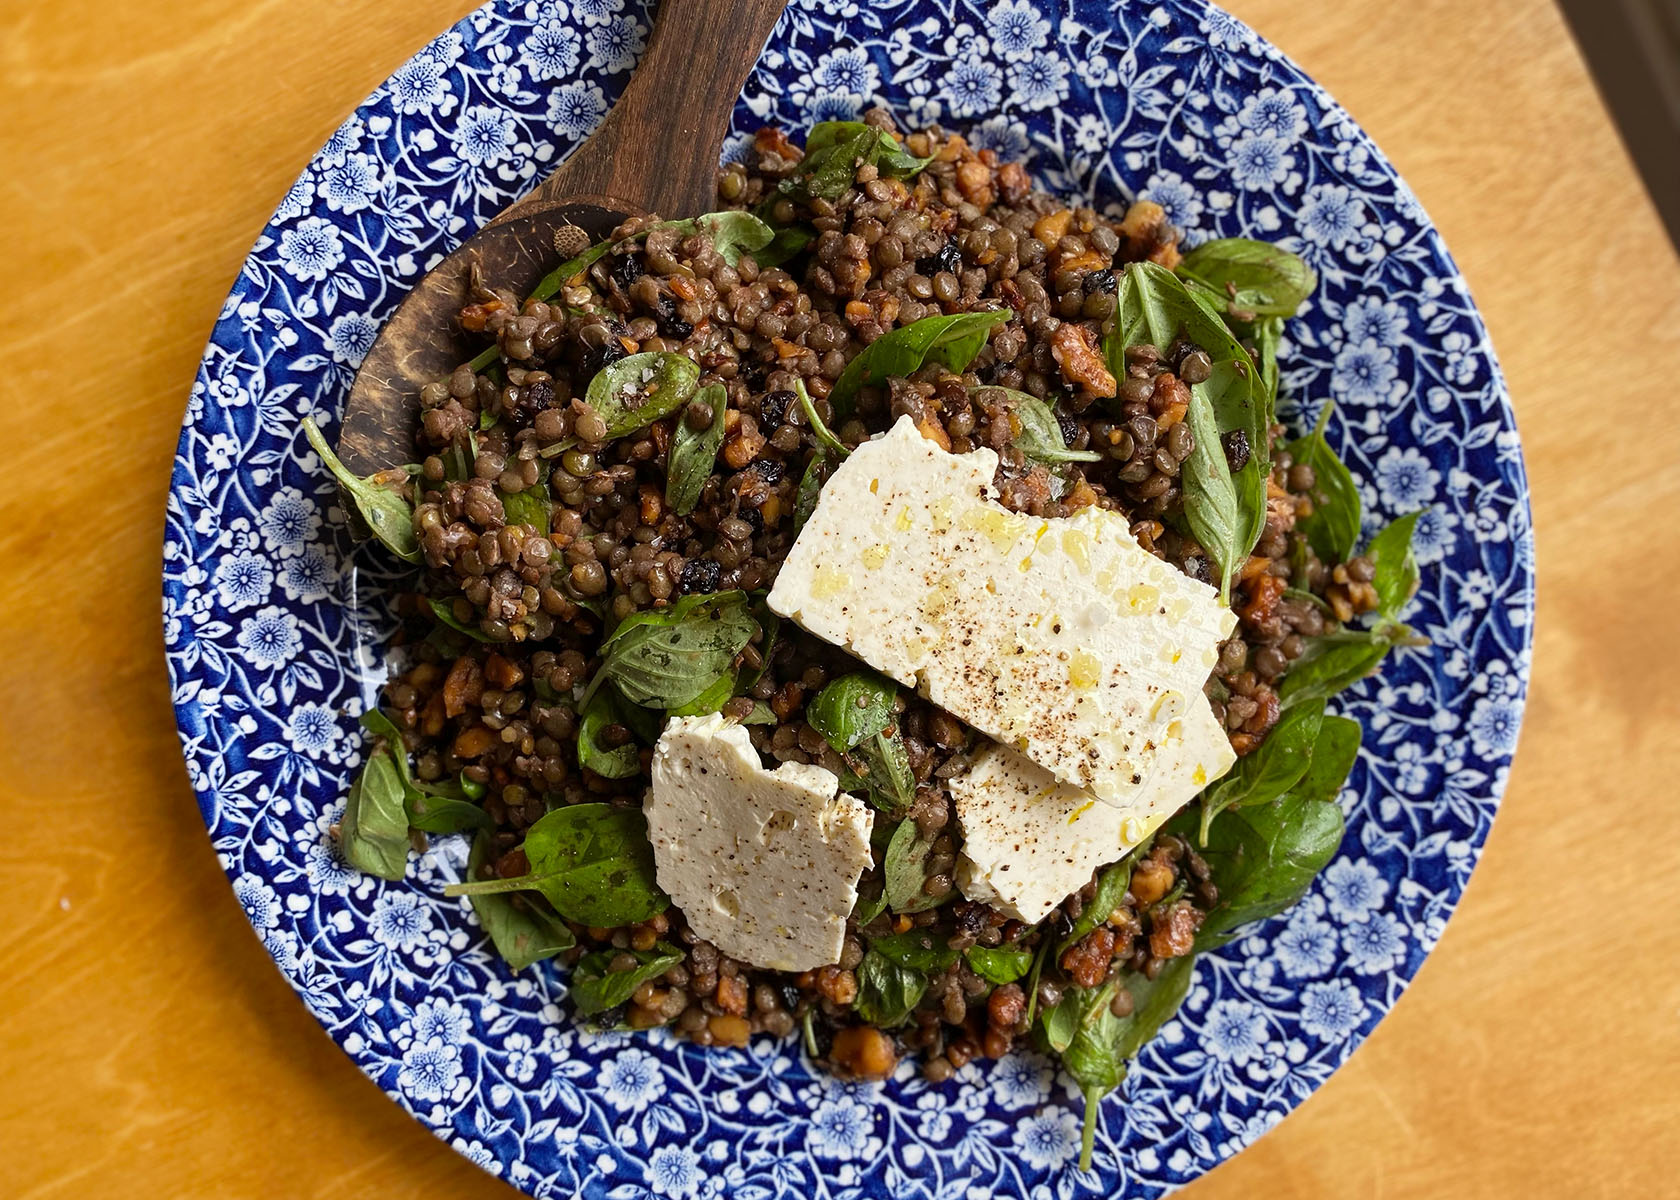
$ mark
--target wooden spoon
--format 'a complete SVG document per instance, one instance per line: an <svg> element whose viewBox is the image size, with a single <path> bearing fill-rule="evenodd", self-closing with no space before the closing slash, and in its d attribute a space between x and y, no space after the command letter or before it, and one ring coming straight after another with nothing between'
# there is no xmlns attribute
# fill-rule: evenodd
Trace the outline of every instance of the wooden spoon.
<svg viewBox="0 0 1680 1200"><path fill-rule="evenodd" d="M648 48L621 97L586 143L530 193L504 210L421 279L389 319L366 356L349 395L337 452L348 468L361 475L416 460L415 426L421 386L446 375L474 353L457 326L456 314L468 297L470 271L476 264L486 284L525 295L559 260L552 243L560 227L575 224L597 242L628 216L653 213L672 219L714 210L718 152L734 104L787 0L662 0Z"/></svg>

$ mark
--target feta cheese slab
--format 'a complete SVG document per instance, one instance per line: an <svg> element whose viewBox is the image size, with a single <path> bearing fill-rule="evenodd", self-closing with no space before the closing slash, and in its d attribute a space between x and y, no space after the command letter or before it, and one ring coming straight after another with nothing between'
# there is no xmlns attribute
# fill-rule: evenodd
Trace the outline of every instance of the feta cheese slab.
<svg viewBox="0 0 1680 1200"><path fill-rule="evenodd" d="M992 499L997 457L989 448L953 456L922 437L905 416L889 432L857 448L823 488L818 505L785 560L768 600L771 609L851 653L1073 785L1132 812L1168 761L1162 750L1174 730L1199 709L1211 717L1202 687L1236 619L1214 590L1139 547L1121 515L1090 507L1068 518L1044 519L1012 513Z"/></svg>
<svg viewBox="0 0 1680 1200"><path fill-rule="evenodd" d="M652 784L643 802L659 881L696 932L727 955L758 967L798 972L838 962L860 874L870 866L873 811L861 800L839 792L835 774L814 765L783 763L774 771L765 770L745 728L716 715L670 719L657 744L652 764Z"/></svg>
<svg viewBox="0 0 1680 1200"><path fill-rule="evenodd" d="M968 772L948 780L948 787L964 840L955 878L964 895L1031 924L1043 920L1070 894L1086 884L1096 869L1122 858L1200 791L1206 781L1227 772L1236 759L1225 732L1206 704L1193 709L1162 747L1161 759L1146 793L1124 808L1098 803L1093 794L1063 782L1014 749L993 742L977 753Z"/></svg>

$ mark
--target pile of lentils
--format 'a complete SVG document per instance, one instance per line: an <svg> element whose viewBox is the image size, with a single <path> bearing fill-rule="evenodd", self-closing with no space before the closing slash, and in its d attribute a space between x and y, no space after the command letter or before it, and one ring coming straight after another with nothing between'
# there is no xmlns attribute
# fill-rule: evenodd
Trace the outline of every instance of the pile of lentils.
<svg viewBox="0 0 1680 1200"><path fill-rule="evenodd" d="M523 830L559 805L603 801L639 809L648 774L611 781L577 765L574 690L592 677L605 624L693 593L768 589L791 544L795 488L817 443L793 388L801 380L827 422L829 391L851 358L884 333L926 316L1002 307L1013 313L961 375L936 365L863 392L837 434L854 445L910 414L924 436L956 454L987 446L1000 454L996 485L1004 505L1048 518L1094 505L1124 514L1140 544L1199 580L1213 578L1207 554L1182 531L1179 471L1193 444L1184 416L1189 386L1209 377L1209 356L1191 343L1133 347L1117 380L1098 349L1116 308L1116 273L1134 260L1176 265L1179 235L1156 203L1137 202L1115 219L1036 190L1024 169L935 126L901 135L879 108L864 118L933 163L912 179L882 178L866 163L838 200L797 200L777 191L802 154L778 129L759 131L749 161L719 171L719 207L750 209L814 231L807 250L778 267L760 267L749 252L731 267L705 235L656 228L658 217L632 219L613 232L614 248L547 302L526 301L483 280L459 315L462 327L500 348L499 362L478 372L470 363L422 390L421 440L428 453L413 483L428 595L489 641L472 641L440 627L408 646L408 665L384 694L422 780L471 779L498 826L484 878L524 875ZM649 950L660 940L683 948L685 961L636 991L620 1019L635 1029L664 1025L703 1045L742 1045L754 1032L783 1037L804 1026L821 1062L845 1076L882 1078L909 1052L936 1082L975 1058L997 1058L1026 1033L1027 996L1020 984L992 985L958 962L935 978L907 1026L881 1031L853 1013L865 937L919 928L956 950L1058 941L1095 893L1095 878L1036 927L961 898L910 916L887 913L848 931L839 963L799 974L754 969L694 935L677 909L630 928L574 928L580 943L562 962L594 949ZM1323 563L1292 528L1313 502L1314 474L1274 441L1266 527L1232 594L1239 623L1206 687L1238 755L1253 751L1280 716L1276 684L1310 638L1375 606L1370 562ZM1121 906L1041 973L1038 1004L1053 1006L1069 982L1088 988L1130 971L1152 979L1166 960L1186 953L1215 894L1205 864L1183 839L1162 834L1138 863ZM653 349L684 353L727 390L726 438L695 509L681 516L665 504L666 461L676 421L710 422L710 411L684 411L615 441L582 397L594 373L623 355ZM803 714L806 700L856 662L785 622L766 666L761 635L743 652L743 669L763 674L723 711L739 718L764 701L778 723L749 726L766 761L842 765ZM918 789L910 816L933 842L928 895L951 893L960 840L942 780L960 770L976 736L952 715L911 696L898 717ZM1009 388L1050 401L1069 447L1102 454L1058 477L1014 448L1013 400ZM548 534L508 521L501 498L544 482L554 505ZM1255 450L1238 436L1223 447L1235 469ZM434 618L419 596L404 602L417 628ZM616 724L602 735L607 749L635 740ZM1131 992L1118 986L1113 1011L1130 1012ZM556 263L586 243L557 241Z"/></svg>

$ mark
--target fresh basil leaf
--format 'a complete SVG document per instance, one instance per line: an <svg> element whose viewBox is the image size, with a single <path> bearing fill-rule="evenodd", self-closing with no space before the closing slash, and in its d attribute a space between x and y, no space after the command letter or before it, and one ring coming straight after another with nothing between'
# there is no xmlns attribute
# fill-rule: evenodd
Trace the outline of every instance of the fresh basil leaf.
<svg viewBox="0 0 1680 1200"><path fill-rule="evenodd" d="M506 523L510 525L527 525L535 528L538 534L545 536L549 535L551 504L547 483L538 483L530 488L516 493L501 493Z"/></svg>
<svg viewBox="0 0 1680 1200"><path fill-rule="evenodd" d="M1104 869L1098 877L1096 892L1060 943L1060 950L1064 951L1085 937L1106 921L1120 907L1129 888L1130 880L1135 862L1150 843L1146 841L1128 853L1124 859Z"/></svg>
<svg viewBox="0 0 1680 1200"><path fill-rule="evenodd" d="M1258 747L1238 760L1235 770L1202 793L1200 840L1206 844L1210 824L1216 816L1228 808L1267 803L1285 794L1306 772L1320 733L1324 713L1322 699L1298 704L1285 710L1281 718Z"/></svg>
<svg viewBox="0 0 1680 1200"><path fill-rule="evenodd" d="M1283 911L1296 903L1337 849L1343 834L1343 817L1336 797L1358 750L1359 725L1343 718L1330 717L1314 757L1314 767L1291 791L1268 803L1232 809L1211 826L1200 854L1208 865L1219 899L1197 934L1197 948L1212 948L1230 941L1239 927ZM1187 809L1168 825L1188 837L1193 821Z"/></svg>
<svg viewBox="0 0 1680 1200"><path fill-rule="evenodd" d="M797 537L816 507L829 467L825 454L819 452L812 457L802 476L796 492L793 519L793 535Z"/></svg>
<svg viewBox="0 0 1680 1200"><path fill-rule="evenodd" d="M1258 382L1255 365L1218 314L1197 299L1173 273L1151 262L1129 264L1121 281L1118 312L1107 350L1112 369L1125 372L1124 349L1146 341L1165 351L1180 333L1209 355L1213 368L1208 380L1190 387L1191 398L1186 418L1194 440L1191 454L1181 468L1186 517L1192 532L1220 569L1222 599L1228 599L1232 576L1244 564L1264 528L1271 418L1269 398ZM1224 452L1222 435L1241 430L1251 450L1241 470L1232 473Z"/></svg>
<svg viewBox="0 0 1680 1200"><path fill-rule="evenodd" d="M727 411L727 391L722 383L714 383L698 389L694 402L705 404L712 412L712 421L704 429L695 430L683 419L677 423L667 461L666 503L677 515L689 515L697 504L707 479L712 475L724 436Z"/></svg>
<svg viewBox="0 0 1680 1200"><path fill-rule="evenodd" d="M573 258L566 261L546 275L531 292L529 299L537 301L547 301L560 292L567 282L581 274L611 251L616 242L607 240L592 245Z"/></svg>
<svg viewBox="0 0 1680 1200"><path fill-rule="evenodd" d="M1356 720L1332 715L1324 717L1308 769L1289 791L1292 796L1328 803L1336 802L1356 760L1362 737L1362 728Z"/></svg>
<svg viewBox="0 0 1680 1200"><path fill-rule="evenodd" d="M590 1016L601 1014L628 1002L642 984L659 978L683 961L684 953L674 946L660 941L654 949L645 951L608 949L591 952L582 956L572 970L568 982L568 992L574 1007L581 1015ZM634 968L612 971L611 963L622 954L630 954L638 962Z"/></svg>
<svg viewBox="0 0 1680 1200"><path fill-rule="evenodd" d="M484 809L466 796L460 784L452 781L437 785L413 781L405 792L405 802L410 828L428 833L447 834L473 829L490 829L495 822Z"/></svg>
<svg viewBox="0 0 1680 1200"><path fill-rule="evenodd" d="M1186 253L1177 268L1179 275L1206 286L1208 298L1225 307L1264 316L1291 317L1317 287L1316 273L1302 258L1275 245L1247 238L1225 238L1205 242Z"/></svg>
<svg viewBox="0 0 1680 1200"><path fill-rule="evenodd" d="M667 908L669 901L657 885L652 850L647 837L645 819L639 811L600 803L584 803L559 808L540 818L527 832L524 848L532 872L516 878L449 885L445 895L476 895L522 890L537 890L568 920L595 927L614 927L646 920Z"/></svg>
<svg viewBox="0 0 1680 1200"><path fill-rule="evenodd" d="M605 778L614 779L630 778L641 773L640 748L632 741L611 749L605 748L600 741L603 732L610 724L628 725L623 704L612 689L600 689L585 706L580 716L576 741L576 751L579 765Z"/></svg>
<svg viewBox="0 0 1680 1200"><path fill-rule="evenodd" d="M991 330L1014 316L1011 310L1003 309L925 317L882 335L850 361L832 389L828 400L837 419L850 415L852 399L862 387L878 384L889 378L906 378L929 362L940 363L957 372L964 370L985 345Z"/></svg>
<svg viewBox="0 0 1680 1200"><path fill-rule="evenodd" d="M747 725L774 725L780 723L768 704L761 700L755 700L752 711L746 716L741 719L740 723Z"/></svg>
<svg viewBox="0 0 1680 1200"><path fill-rule="evenodd" d="M486 634L476 625L469 625L459 620L454 614L452 602L429 596L427 602L437 620L449 628L480 642L489 643L495 640Z"/></svg>
<svg viewBox="0 0 1680 1200"><path fill-rule="evenodd" d="M1073 988L1057 1008L1073 1005L1079 1017L1073 1035L1062 1055L1063 1066L1079 1085L1086 1099L1079 1170L1090 1170L1101 1100L1123 1082L1128 1064L1180 1007L1188 993L1193 975L1193 955L1167 960L1154 981L1141 974L1129 974L1124 981L1133 998L1133 1012L1125 1018L1115 1017L1109 1006L1118 982L1093 991Z"/></svg>
<svg viewBox="0 0 1680 1200"><path fill-rule="evenodd" d="M668 710L666 716L675 717L700 716L716 713L737 694L737 673L730 669L720 676L708 687L691 701Z"/></svg>
<svg viewBox="0 0 1680 1200"><path fill-rule="evenodd" d="M422 563L423 555L414 529L412 505L399 494L376 481L378 474L365 479L355 475L339 460L312 419L306 416L301 423L306 439L349 497L363 520L380 543L406 562Z"/></svg>
<svg viewBox="0 0 1680 1200"><path fill-rule="evenodd" d="M870 939L872 949L898 964L930 975L950 967L961 956L959 951L950 948L945 940L924 930L912 929L906 932Z"/></svg>
<svg viewBox="0 0 1680 1200"><path fill-rule="evenodd" d="M926 864L933 847L933 838L922 838L915 820L903 820L895 829L887 846L883 864L884 893L888 908L895 913L910 914L938 906L942 900L927 895L924 888L928 875Z"/></svg>
<svg viewBox="0 0 1680 1200"><path fill-rule="evenodd" d="M1058 1055L1066 1051L1076 1034L1080 1018L1080 1005L1064 992L1064 999L1055 1006L1041 1010L1038 1015L1038 1033L1046 1049Z"/></svg>
<svg viewBox="0 0 1680 1200"><path fill-rule="evenodd" d="M359 871L393 881L404 878L410 845L408 820L401 777L392 753L382 750L369 755L361 773L350 789L339 825L339 844L345 861Z"/></svg>
<svg viewBox="0 0 1680 1200"><path fill-rule="evenodd" d="M880 811L890 816L896 816L908 811L914 801L915 781L902 736L895 727L890 734L883 732L873 735L852 757L861 759L863 781L868 786L870 803Z"/></svg>
<svg viewBox="0 0 1680 1200"><path fill-rule="evenodd" d="M726 210L702 215L694 219L694 225L711 239L714 247L730 267L738 266L742 251L757 252L771 245L777 232L769 225L752 214L741 210Z"/></svg>
<svg viewBox="0 0 1680 1200"><path fill-rule="evenodd" d="M928 980L922 973L896 963L872 947L865 955L857 970L858 991L853 1003L853 1011L866 1022L884 1028L890 1028L905 1023L927 990Z"/></svg>
<svg viewBox="0 0 1680 1200"><path fill-rule="evenodd" d="M856 672L833 679L806 706L806 720L838 753L845 754L864 741L880 733L893 723L897 686L874 672Z"/></svg>
<svg viewBox="0 0 1680 1200"><path fill-rule="evenodd" d="M527 898L504 894L485 894L469 896L473 909L498 954L515 971L574 947L577 940L563 920ZM474 841L468 862L468 878L473 879L490 854L491 839L488 833L481 833Z"/></svg>
<svg viewBox="0 0 1680 1200"><path fill-rule="evenodd" d="M1316 478L1311 492L1312 512L1297 519L1296 528L1306 535L1309 545L1320 558L1331 563L1343 562L1352 556L1361 529L1361 501L1357 487L1348 469L1328 444L1324 432L1333 405L1327 401L1312 432L1288 445L1288 451L1295 462L1310 467Z"/></svg>
<svg viewBox="0 0 1680 1200"><path fill-rule="evenodd" d="M613 440L644 428L685 406L696 394L700 372L699 365L685 355L666 351L649 351L630 355L604 366L591 380L586 393L586 402L606 423L608 440Z"/></svg>
<svg viewBox="0 0 1680 1200"><path fill-rule="evenodd" d="M1030 971L1034 957L1033 952L1027 948L1011 947L988 948L975 946L966 951L966 958L970 969L982 978L996 985L1005 985L1022 979Z"/></svg>
<svg viewBox="0 0 1680 1200"><path fill-rule="evenodd" d="M835 200L854 184L858 165L873 164L882 177L909 178L924 168L933 160L910 155L890 133L855 121L821 122L813 127L796 173L781 183L778 188L785 194Z"/></svg>
<svg viewBox="0 0 1680 1200"><path fill-rule="evenodd" d="M1280 383L1278 361L1278 353L1283 331L1283 318L1270 316L1255 323L1253 338L1255 352L1253 357L1259 376L1259 387L1265 398L1267 407L1263 416L1268 426L1276 422L1277 405Z"/></svg>
<svg viewBox="0 0 1680 1200"><path fill-rule="evenodd" d="M1283 709L1326 699L1350 687L1374 672L1395 643L1388 632L1346 631L1335 636L1308 639L1306 651L1291 666L1277 690Z"/></svg>
<svg viewBox="0 0 1680 1200"><path fill-rule="evenodd" d="M1002 393L1010 398L1020 430L1013 442L1029 462L1038 463L1054 468L1070 462L1097 462L1103 455L1093 451L1072 450L1067 447L1061 427L1050 405L1043 400L1028 393L1002 387L986 386L970 390L978 398L983 392Z"/></svg>
<svg viewBox="0 0 1680 1200"><path fill-rule="evenodd" d="M794 390L808 423L825 454L832 453L842 460L849 456L850 450L829 428L818 413L802 379L795 377Z"/></svg>
<svg viewBox="0 0 1680 1200"><path fill-rule="evenodd" d="M767 246L754 252L754 258L762 270L783 264L805 250L815 236L814 230L804 225L791 225L775 229L774 237Z"/></svg>
<svg viewBox="0 0 1680 1200"><path fill-rule="evenodd" d="M756 625L749 611L745 592L731 591L721 593L686 595L668 609L637 612L622 622L601 646L602 664L589 686L585 702L601 682L610 679L629 702L669 710L691 703L716 685L718 678L731 672L735 658L750 640Z"/></svg>
<svg viewBox="0 0 1680 1200"><path fill-rule="evenodd" d="M1413 531L1422 514L1421 510L1396 519L1374 537L1365 550L1375 569L1372 585L1378 594L1380 615L1392 619L1398 617L1417 589L1419 581L1419 569L1412 547Z"/></svg>

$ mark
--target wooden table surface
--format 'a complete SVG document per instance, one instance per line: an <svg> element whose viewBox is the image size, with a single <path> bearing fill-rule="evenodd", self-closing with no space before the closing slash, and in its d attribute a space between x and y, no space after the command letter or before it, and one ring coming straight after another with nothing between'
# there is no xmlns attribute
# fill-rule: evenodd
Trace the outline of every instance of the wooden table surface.
<svg viewBox="0 0 1680 1200"><path fill-rule="evenodd" d="M317 1028L255 940L212 857L176 750L159 635L159 550L169 458L200 349L245 252L288 184L342 117L404 58L466 10L470 0L153 0L6 0L0 27L0 597L0 1195L11 1197L512 1197L386 1101ZM1467 274L1510 376L1533 484L1541 576L1534 697L1506 803L1460 912L1404 1002L1326 1087L1257 1145L1188 1190L1192 1197L1653 1197L1680 1189L1680 787L1680 537L1680 270L1558 17L1547 0L1232 0L1231 7L1304 64L1373 133L1426 203Z"/></svg>

